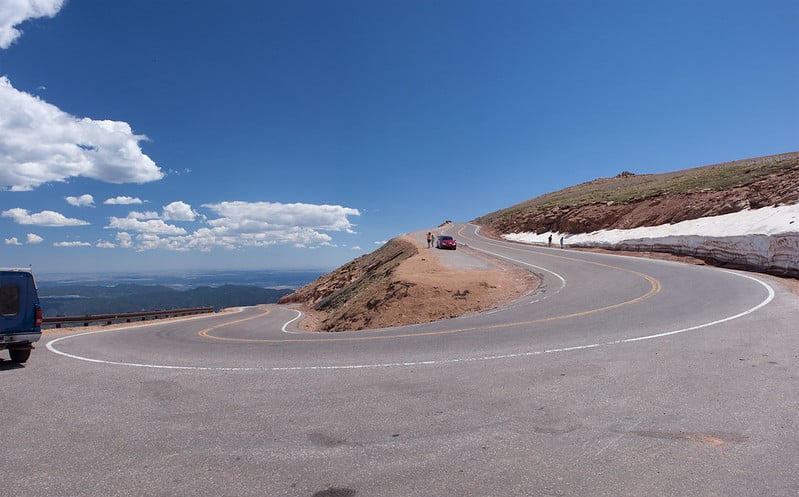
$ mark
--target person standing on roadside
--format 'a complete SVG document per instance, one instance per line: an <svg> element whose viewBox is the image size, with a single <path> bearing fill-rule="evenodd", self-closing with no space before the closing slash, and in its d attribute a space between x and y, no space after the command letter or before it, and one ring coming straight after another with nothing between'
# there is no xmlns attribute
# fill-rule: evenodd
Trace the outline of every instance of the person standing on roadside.
<svg viewBox="0 0 799 497"><path fill-rule="evenodd" d="M430 248L431 248L432 244L432 236L430 232L428 232L426 236L427 242L427 247Z"/></svg>
<svg viewBox="0 0 799 497"><path fill-rule="evenodd" d="M560 238L560 248L563 249L564 242L564 238L562 235Z"/></svg>
<svg viewBox="0 0 799 497"><path fill-rule="evenodd" d="M552 243L552 234L550 234L548 240L548 247L551 247Z"/></svg>

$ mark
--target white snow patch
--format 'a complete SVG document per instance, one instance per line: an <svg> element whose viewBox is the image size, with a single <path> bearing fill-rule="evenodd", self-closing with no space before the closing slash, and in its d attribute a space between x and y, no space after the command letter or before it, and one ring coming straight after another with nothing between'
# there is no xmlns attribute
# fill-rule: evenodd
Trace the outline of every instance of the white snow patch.
<svg viewBox="0 0 799 497"><path fill-rule="evenodd" d="M677 223L623 230L602 230L589 233L572 234L552 232L542 233L521 233L502 235L507 240L533 244L548 244L551 235L552 247L559 246L562 236L564 245L607 248L640 251L651 251L668 252L705 258L712 258L723 263L746 265L762 271L799 276L799 204L770 207L690 220Z"/></svg>

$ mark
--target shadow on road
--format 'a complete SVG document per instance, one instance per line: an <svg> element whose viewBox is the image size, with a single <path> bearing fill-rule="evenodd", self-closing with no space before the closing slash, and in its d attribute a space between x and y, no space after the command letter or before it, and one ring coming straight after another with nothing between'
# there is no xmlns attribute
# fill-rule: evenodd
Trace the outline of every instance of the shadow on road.
<svg viewBox="0 0 799 497"><path fill-rule="evenodd" d="M7 360L0 359L0 372L10 370L21 369L25 367L24 364L14 362Z"/></svg>

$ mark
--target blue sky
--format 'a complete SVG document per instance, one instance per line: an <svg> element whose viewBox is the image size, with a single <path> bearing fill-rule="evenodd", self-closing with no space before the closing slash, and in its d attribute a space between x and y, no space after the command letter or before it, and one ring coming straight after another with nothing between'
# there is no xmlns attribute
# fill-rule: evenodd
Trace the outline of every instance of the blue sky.
<svg viewBox="0 0 799 497"><path fill-rule="evenodd" d="M567 186L623 172L652 173L799 150L799 1L379 1L207 1L0 0L0 266L32 266L39 272L185 270L200 268L333 268L374 249L393 236L438 225L445 220L464 221Z"/></svg>

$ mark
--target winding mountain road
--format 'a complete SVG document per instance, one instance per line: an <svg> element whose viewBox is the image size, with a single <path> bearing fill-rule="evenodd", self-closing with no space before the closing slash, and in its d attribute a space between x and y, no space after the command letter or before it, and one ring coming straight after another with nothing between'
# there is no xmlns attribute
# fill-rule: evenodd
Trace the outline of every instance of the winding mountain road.
<svg viewBox="0 0 799 497"><path fill-rule="evenodd" d="M351 496L440 496L799 495L799 331L799 298L775 278L670 262L507 243L482 238L470 224L449 228L459 241L459 251L435 253L459 265L478 252L519 264L542 277L540 289L511 305L482 314L414 326L332 334L297 332L298 311L282 306L262 306L218 315L123 328L47 335L24 368L0 362L3 397L0 452L7 478L0 496L78 495Z"/></svg>

